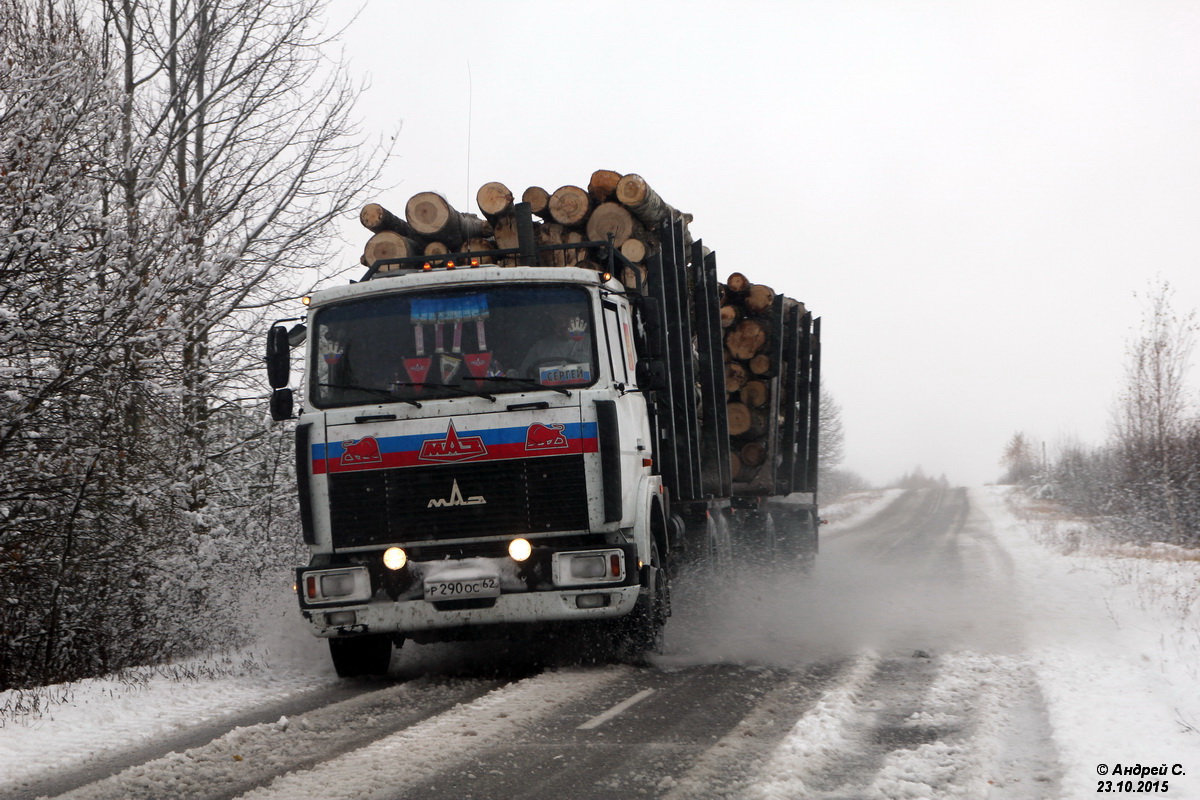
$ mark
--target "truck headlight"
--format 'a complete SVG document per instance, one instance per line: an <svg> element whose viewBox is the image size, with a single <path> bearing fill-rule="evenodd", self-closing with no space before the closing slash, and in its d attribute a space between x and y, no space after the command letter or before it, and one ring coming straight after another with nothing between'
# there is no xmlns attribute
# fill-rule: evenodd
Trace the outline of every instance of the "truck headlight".
<svg viewBox="0 0 1200 800"><path fill-rule="evenodd" d="M407 564L407 556L404 550L398 547L390 547L383 553L383 562L386 567L394 571L402 569Z"/></svg>
<svg viewBox="0 0 1200 800"><path fill-rule="evenodd" d="M370 580L366 567L351 567L336 569L306 571L303 576L304 600L308 603L343 602L360 602L369 600L371 595Z"/></svg>
<svg viewBox="0 0 1200 800"><path fill-rule="evenodd" d="M606 560L602 554L593 556L578 556L570 560L570 572L572 577L583 579L593 579L605 577L606 573Z"/></svg>
<svg viewBox="0 0 1200 800"><path fill-rule="evenodd" d="M514 561L523 562L530 558L532 551L532 546L530 542L523 538L518 538L511 541L508 548L509 555Z"/></svg>
<svg viewBox="0 0 1200 800"><path fill-rule="evenodd" d="M607 550L555 553L552 559L552 578L555 585L560 587L606 583L621 583L627 578L623 551L616 549Z"/></svg>
<svg viewBox="0 0 1200 800"><path fill-rule="evenodd" d="M322 595L329 598L350 596L354 593L356 586L356 576L352 573L338 573L321 576L321 591Z"/></svg>

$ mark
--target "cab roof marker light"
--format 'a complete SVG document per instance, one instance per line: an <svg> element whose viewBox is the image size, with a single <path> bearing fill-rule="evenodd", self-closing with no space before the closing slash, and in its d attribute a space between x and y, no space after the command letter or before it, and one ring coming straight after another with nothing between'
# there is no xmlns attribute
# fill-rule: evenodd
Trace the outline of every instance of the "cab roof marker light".
<svg viewBox="0 0 1200 800"><path fill-rule="evenodd" d="M312 301L311 297L306 295L301 298L302 305L309 306Z"/></svg>

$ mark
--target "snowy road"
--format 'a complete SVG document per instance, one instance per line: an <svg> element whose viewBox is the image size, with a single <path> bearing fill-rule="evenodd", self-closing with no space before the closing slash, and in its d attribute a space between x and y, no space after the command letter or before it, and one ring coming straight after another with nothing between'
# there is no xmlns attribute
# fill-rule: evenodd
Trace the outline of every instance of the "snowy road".
<svg viewBox="0 0 1200 800"><path fill-rule="evenodd" d="M142 798L606 798L1007 798L1031 800L1096 794L1096 762L1167 763L1200 773L1200 747L1185 732L1158 730L1158 719L1106 735L1079 735L1090 709L1070 696L1079 693L1070 652L1048 651L1047 608L1063 609L1063 576L1052 571L993 492L952 489L890 493L856 517L848 513L827 527L817 568L807 579L787 568L747 570L731 578L724 603L705 602L694 585L678 582L668 653L651 668L546 663L519 649L471 646L404 648L388 680L353 683L317 677L230 716L173 722L169 731L107 749L69 740L70 708L61 709L65 759L49 771L34 764L38 736L53 747L55 722L32 726L24 761L3 754L19 752L20 728L0 728L0 768L12 767L17 779L0 781L1 797ZM1143 681L1135 660L1107 662L1092 678L1114 681L1143 708L1157 686ZM1073 629L1085 648L1100 646L1088 633L1109 634L1088 600L1072 610ZM1200 797L1200 781L1177 775L1168 797ZM121 731L130 728L135 713L126 707L108 717ZM1112 593L1105 602L1110 620L1123 613ZM147 701L162 712L172 701ZM146 730L163 728L162 713Z"/></svg>

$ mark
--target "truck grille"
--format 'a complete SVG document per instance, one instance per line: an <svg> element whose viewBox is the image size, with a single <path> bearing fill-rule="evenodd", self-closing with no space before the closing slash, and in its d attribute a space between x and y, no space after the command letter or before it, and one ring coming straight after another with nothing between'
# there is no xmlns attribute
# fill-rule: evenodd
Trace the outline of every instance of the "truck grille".
<svg viewBox="0 0 1200 800"><path fill-rule="evenodd" d="M583 456L573 455L526 459L339 473L328 476L333 547L350 547L414 541L587 529L588 524L586 487Z"/></svg>

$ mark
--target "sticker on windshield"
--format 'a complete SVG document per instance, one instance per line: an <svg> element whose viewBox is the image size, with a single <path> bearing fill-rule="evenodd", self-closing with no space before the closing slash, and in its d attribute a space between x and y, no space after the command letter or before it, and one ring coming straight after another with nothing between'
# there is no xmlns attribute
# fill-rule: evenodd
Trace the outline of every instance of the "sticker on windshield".
<svg viewBox="0 0 1200 800"><path fill-rule="evenodd" d="M549 386L588 383L592 382L590 363L580 363L576 364L564 364L539 368L539 383Z"/></svg>

